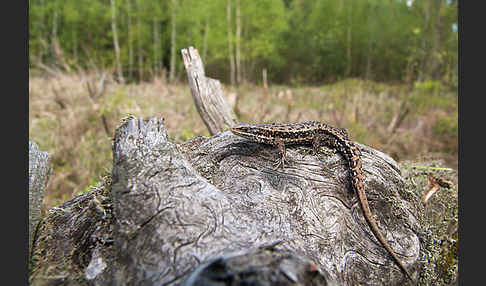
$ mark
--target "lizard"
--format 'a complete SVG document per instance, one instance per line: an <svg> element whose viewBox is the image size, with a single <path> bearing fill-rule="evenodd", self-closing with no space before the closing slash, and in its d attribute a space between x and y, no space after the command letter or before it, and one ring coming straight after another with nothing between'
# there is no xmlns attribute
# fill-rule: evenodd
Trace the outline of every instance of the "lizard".
<svg viewBox="0 0 486 286"><path fill-rule="evenodd" d="M414 281L402 262L385 239L378 227L376 222L372 215L366 195L364 183L364 173L362 167L361 152L354 142L351 141L346 130L342 128L334 127L322 122L314 121L296 123L286 123L258 124L240 123L232 126L231 130L233 134L237 135L255 142L276 146L280 152L281 157L275 165L277 170L281 165L283 169L286 156L286 145L305 144L312 144L312 153L317 154L320 146L325 145L334 148L343 155L348 164L350 170L352 187L359 199L364 217L374 234L378 240L388 252L399 267L412 282Z"/></svg>

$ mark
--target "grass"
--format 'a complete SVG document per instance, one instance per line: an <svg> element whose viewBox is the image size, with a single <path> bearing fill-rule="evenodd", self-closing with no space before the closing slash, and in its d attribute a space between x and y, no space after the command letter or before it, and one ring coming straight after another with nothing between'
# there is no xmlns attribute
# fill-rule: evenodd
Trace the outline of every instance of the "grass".
<svg viewBox="0 0 486 286"><path fill-rule="evenodd" d="M187 83L169 85L159 78L140 84L119 84L107 79L101 89L101 75L72 73L49 77L42 77L31 74L29 85L29 139L35 141L42 150L50 153L53 171L46 190L45 207L50 208L88 190L89 185L95 185L104 174L111 172L112 162L111 141L115 127L128 113L141 118L154 117L164 117L169 136L175 143L181 143L197 135L210 136L196 110ZM260 87L246 84L237 88L224 86L224 93L242 122L291 122L309 120L318 120L347 129L352 139L389 154L396 160L414 160L424 157L437 157L445 160L447 167L457 169L458 138L457 121L457 91L451 91L435 81L417 83L412 87L401 85L377 83L356 79L347 79L331 85L308 87L271 86L266 90Z"/></svg>

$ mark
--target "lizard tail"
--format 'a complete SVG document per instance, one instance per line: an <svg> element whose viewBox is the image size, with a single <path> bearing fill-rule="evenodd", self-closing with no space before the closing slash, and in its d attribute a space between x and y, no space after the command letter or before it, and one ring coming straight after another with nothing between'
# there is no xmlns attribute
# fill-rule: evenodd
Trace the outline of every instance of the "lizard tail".
<svg viewBox="0 0 486 286"><path fill-rule="evenodd" d="M357 191L362 207L363 214L371 229L377 238L384 247L390 254L400 268L412 282L414 281L406 268L390 246L385 239L379 229L375 221L371 217L371 213L365 192L362 188L358 188Z"/></svg>

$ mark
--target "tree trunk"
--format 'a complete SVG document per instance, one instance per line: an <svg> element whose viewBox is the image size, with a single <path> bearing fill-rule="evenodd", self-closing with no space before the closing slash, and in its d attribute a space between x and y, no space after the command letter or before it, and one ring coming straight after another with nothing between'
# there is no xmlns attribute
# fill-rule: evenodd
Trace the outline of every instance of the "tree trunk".
<svg viewBox="0 0 486 286"><path fill-rule="evenodd" d="M57 23L58 13L56 9L58 7L54 7L53 15L52 18L51 35L50 39L49 52L53 54L56 62L58 59L58 46L57 35Z"/></svg>
<svg viewBox="0 0 486 286"><path fill-rule="evenodd" d="M57 25L58 19L57 21L58 15L58 13L56 9L54 9L53 14L52 22L52 26L51 39L55 40L56 38L57 40Z"/></svg>
<svg viewBox="0 0 486 286"><path fill-rule="evenodd" d="M442 1L432 1L431 5L433 13L433 17L431 29L433 31L432 36L433 34L432 43L433 47L431 50L431 54L429 68L429 74L430 78L435 79L440 79L440 70L442 62L441 58L438 55L440 54L442 45L441 22L441 12L443 8Z"/></svg>
<svg viewBox="0 0 486 286"><path fill-rule="evenodd" d="M263 68L262 73L263 88L266 90L268 89L267 76L267 69L265 68Z"/></svg>
<svg viewBox="0 0 486 286"><path fill-rule="evenodd" d="M73 57L75 62L78 63L78 46L77 33L76 26L74 23L71 31L72 41L72 51Z"/></svg>
<svg viewBox="0 0 486 286"><path fill-rule="evenodd" d="M142 38L141 33L142 35L142 29L140 12L141 10L140 4L137 0L135 2L137 6L137 49L138 59L138 73L139 81L142 81L144 77L143 72L144 74L143 65L143 53Z"/></svg>
<svg viewBox="0 0 486 286"><path fill-rule="evenodd" d="M241 66L241 9L240 0L236 0L236 81L237 85L241 84L242 79Z"/></svg>
<svg viewBox="0 0 486 286"><path fill-rule="evenodd" d="M173 83L175 81L176 71L176 18L176 10L177 0L172 0L171 15L171 48L170 63L169 82Z"/></svg>
<svg viewBox="0 0 486 286"><path fill-rule="evenodd" d="M227 0L227 24L228 44L229 61L230 67L230 82L232 86L234 86L236 81L235 76L235 61L233 47L232 29L231 26L231 0Z"/></svg>
<svg viewBox="0 0 486 286"><path fill-rule="evenodd" d="M376 32L374 29L376 26L374 18L374 14L373 14L368 17L368 50L367 54L366 65L365 76L366 80L373 80L372 69L372 63L374 54L374 50L376 41L375 38Z"/></svg>
<svg viewBox="0 0 486 286"><path fill-rule="evenodd" d="M45 18L45 13L43 12L39 18L39 29L40 31L39 36L41 40L41 43L46 43L48 38L46 35L47 35L46 31ZM39 50L39 53L38 58L41 63L43 58L43 57L46 53L47 52L45 44L42 44L42 49ZM40 0L40 7L44 12L45 10L45 0Z"/></svg>
<svg viewBox="0 0 486 286"><path fill-rule="evenodd" d="M127 10L127 21L128 41L128 58L129 64L128 73L128 77L131 78L133 77L134 60L133 43L133 37L132 16L131 0L126 0Z"/></svg>
<svg viewBox="0 0 486 286"><path fill-rule="evenodd" d="M116 17L116 4L115 0L110 0L111 8L111 20L112 20L111 24L113 36L113 42L115 51L116 63L116 67L118 79L121 83L124 83L124 80L122 71L120 55L120 51L117 32Z"/></svg>
<svg viewBox="0 0 486 286"><path fill-rule="evenodd" d="M418 81L423 81L427 76L427 72L425 71L426 67L425 66L427 61L428 55L428 50L427 52L428 47L427 43L428 37L423 35L422 40L422 54L423 56L421 57L419 70ZM423 31L424 35L428 35L428 27L430 19L430 15L429 11L430 3L429 1L424 1L423 4L423 9L425 17Z"/></svg>
<svg viewBox="0 0 486 286"><path fill-rule="evenodd" d="M347 77L351 74L352 66L352 5L349 5L348 10L347 36L346 55L346 62L345 77Z"/></svg>
<svg viewBox="0 0 486 286"><path fill-rule="evenodd" d="M161 44L159 26L159 21L156 16L154 16L153 21L153 58L154 56L153 66L155 74L159 74L159 73L161 69L161 55L160 57L161 51Z"/></svg>

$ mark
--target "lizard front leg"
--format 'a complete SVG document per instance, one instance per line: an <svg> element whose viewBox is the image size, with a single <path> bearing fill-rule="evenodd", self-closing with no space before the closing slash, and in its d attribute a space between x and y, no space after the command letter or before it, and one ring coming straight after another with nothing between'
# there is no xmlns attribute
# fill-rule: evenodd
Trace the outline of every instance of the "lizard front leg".
<svg viewBox="0 0 486 286"><path fill-rule="evenodd" d="M274 170L276 170L280 168L280 165L284 170L284 165L286 157L286 150L285 145L281 139L279 138L275 138L273 145L277 147L280 153L281 157L273 164L274 166Z"/></svg>

